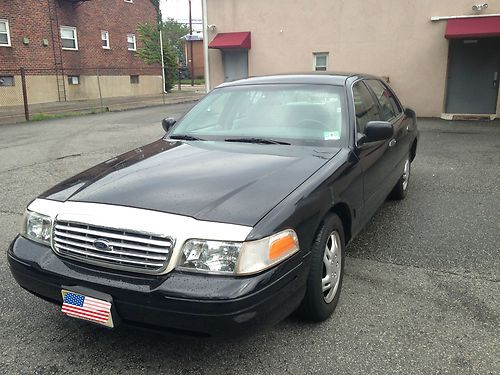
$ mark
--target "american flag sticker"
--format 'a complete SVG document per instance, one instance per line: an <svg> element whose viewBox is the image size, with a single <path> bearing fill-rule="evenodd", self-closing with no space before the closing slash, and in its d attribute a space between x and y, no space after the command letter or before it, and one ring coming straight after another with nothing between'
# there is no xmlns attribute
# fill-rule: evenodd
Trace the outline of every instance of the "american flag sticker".
<svg viewBox="0 0 500 375"><path fill-rule="evenodd" d="M101 300L82 295L77 293L65 290L61 291L63 299L62 312L69 316L94 322L109 327L113 327L113 324L111 312L111 303L106 301Z"/></svg>

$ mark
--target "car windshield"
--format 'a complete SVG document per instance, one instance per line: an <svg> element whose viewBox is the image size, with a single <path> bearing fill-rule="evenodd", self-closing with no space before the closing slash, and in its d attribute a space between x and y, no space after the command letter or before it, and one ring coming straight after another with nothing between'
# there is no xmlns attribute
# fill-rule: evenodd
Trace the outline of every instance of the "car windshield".
<svg viewBox="0 0 500 375"><path fill-rule="evenodd" d="M181 139L222 141L231 142L246 142L266 144L293 144L319 146L342 146L347 138L347 118L343 86L321 85L272 84L274 85L246 85L215 89L191 110L184 117L174 128L168 136Z"/></svg>

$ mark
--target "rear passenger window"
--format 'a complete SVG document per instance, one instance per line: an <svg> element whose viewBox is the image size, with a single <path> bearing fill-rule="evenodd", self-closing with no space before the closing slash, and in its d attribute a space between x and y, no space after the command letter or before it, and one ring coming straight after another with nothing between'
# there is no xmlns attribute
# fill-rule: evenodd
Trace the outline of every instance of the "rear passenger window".
<svg viewBox="0 0 500 375"><path fill-rule="evenodd" d="M371 121L380 121L380 113L379 108L375 101L374 101L373 97L363 82L359 81L353 85L353 93L356 117L357 133L364 133L365 131L366 124Z"/></svg>
<svg viewBox="0 0 500 375"><path fill-rule="evenodd" d="M373 91L379 102L382 109L382 117L384 121L389 121L393 119L399 115L402 111L399 105L393 95L391 91L381 82L377 80L368 80L367 82L370 87Z"/></svg>

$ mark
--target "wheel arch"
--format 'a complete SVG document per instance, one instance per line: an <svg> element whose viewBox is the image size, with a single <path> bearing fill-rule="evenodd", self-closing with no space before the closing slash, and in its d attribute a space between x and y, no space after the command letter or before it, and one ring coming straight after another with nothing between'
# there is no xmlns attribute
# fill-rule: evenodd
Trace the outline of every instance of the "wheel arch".
<svg viewBox="0 0 500 375"><path fill-rule="evenodd" d="M347 203L343 202L337 202L329 211L329 213L334 213L339 217L342 222L344 231L345 241L346 246L350 241L352 237L352 216L351 211Z"/></svg>
<svg viewBox="0 0 500 375"><path fill-rule="evenodd" d="M418 142L417 139L415 139L412 144L410 151L410 163L411 161L412 163L415 158L416 157L417 143Z"/></svg>

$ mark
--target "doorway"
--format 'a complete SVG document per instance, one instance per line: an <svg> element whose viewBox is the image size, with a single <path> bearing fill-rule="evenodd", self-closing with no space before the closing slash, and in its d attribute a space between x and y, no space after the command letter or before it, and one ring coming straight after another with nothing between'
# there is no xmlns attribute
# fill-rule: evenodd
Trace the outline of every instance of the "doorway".
<svg viewBox="0 0 500 375"><path fill-rule="evenodd" d="M223 58L224 72L225 82L235 81L239 79L248 78L248 50L222 50Z"/></svg>
<svg viewBox="0 0 500 375"><path fill-rule="evenodd" d="M476 39L450 39L447 91L446 108L446 113L477 114L496 114L500 68L500 38L480 38Z"/></svg>

